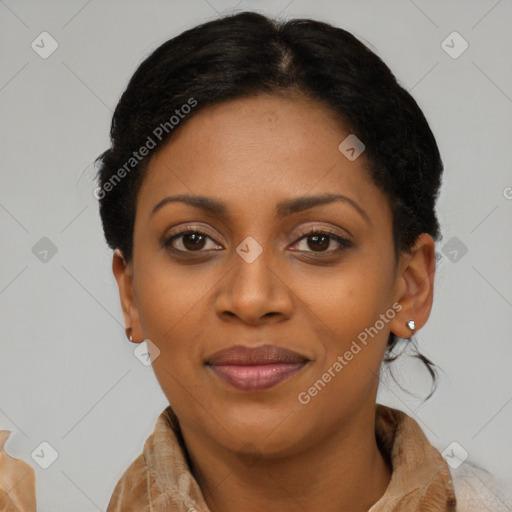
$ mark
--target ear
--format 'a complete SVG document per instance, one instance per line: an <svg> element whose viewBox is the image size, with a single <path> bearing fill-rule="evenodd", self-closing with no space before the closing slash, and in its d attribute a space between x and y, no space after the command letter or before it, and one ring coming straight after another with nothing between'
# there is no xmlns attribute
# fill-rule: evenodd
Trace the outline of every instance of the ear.
<svg viewBox="0 0 512 512"><path fill-rule="evenodd" d="M427 322L432 307L435 271L435 243L432 237L426 233L422 233L417 239L410 253L402 253L397 274L395 289L395 301L401 304L402 308L392 321L390 327L391 331L398 337L407 338L411 337L411 332L406 325L407 321L414 320L416 332Z"/></svg>
<svg viewBox="0 0 512 512"><path fill-rule="evenodd" d="M112 269L114 275L117 282L124 321L126 328L131 328L133 341L142 340L143 336L140 325L138 311L133 290L133 267L132 262L127 263L119 249L116 249L113 254Z"/></svg>

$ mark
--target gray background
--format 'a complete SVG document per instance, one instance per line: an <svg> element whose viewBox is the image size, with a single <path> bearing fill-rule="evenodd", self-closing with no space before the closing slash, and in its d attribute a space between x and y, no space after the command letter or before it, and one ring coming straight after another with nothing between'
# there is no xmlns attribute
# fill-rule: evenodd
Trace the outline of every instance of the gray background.
<svg viewBox="0 0 512 512"><path fill-rule="evenodd" d="M427 403L403 392L390 378L383 378L378 400L407 412L419 422L429 439L441 452L455 440L468 452L471 460L512 482L512 390L511 379L512 245L511 241L512 195L512 70L510 65L512 0L450 1L401 0L389 1L231 1L227 0L153 1L26 1L0 0L1 65L0 69L1 149L0 224L2 232L0 278L1 343L0 364L0 429L12 430L5 451L32 464L36 469L39 512L104 511L115 484L130 462L139 454L159 414L167 404L150 367L146 367L132 354L135 347L125 339L115 280L111 274L111 254L104 243L93 188L93 159L107 147L111 112L140 60L158 45L186 28L232 10L258 10L283 17L310 17L331 22L354 33L380 55L422 107L437 138L445 165L444 183L438 207L444 238L440 244L434 306L429 322L416 336L421 350L442 368L439 389ZM426 372L410 357L395 367L400 384L419 395L429 390ZM30 456L44 440L54 447L59 457L44 470ZM457 59L447 54L441 43L456 30L470 45ZM45 60L30 45L46 30L60 46ZM46 236L58 250L53 255L48 242ZM460 41L449 44L460 50Z"/></svg>

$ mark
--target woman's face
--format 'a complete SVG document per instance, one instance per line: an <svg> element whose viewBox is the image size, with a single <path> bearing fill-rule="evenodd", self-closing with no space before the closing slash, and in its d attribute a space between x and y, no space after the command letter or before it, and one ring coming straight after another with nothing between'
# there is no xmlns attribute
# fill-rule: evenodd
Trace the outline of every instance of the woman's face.
<svg viewBox="0 0 512 512"><path fill-rule="evenodd" d="M410 336L404 322L414 317L413 304L400 312L399 300L406 306L408 285L403 258L395 268L392 235L392 217L387 199L368 177L364 154L351 161L337 148L348 135L323 107L309 100L264 96L235 100L201 110L180 127L167 144L152 157L137 199L133 259L126 268L115 258L113 267L119 282L126 321L133 329L133 340L149 339L161 352L152 364L158 381L181 422L182 428L236 452L249 445L268 455L291 453L324 438L342 423L348 424L362 412L374 408L380 368L390 330L403 337ZM248 362L243 352L230 352L223 358L214 354L229 347L258 347L262 345L278 346L294 353L289 359L279 353L260 353ZM171 201L172 196L187 196L196 202ZM259 355L274 364L265 368ZM420 315L429 316L429 301ZM201 231L204 235L185 235L191 230ZM305 236L314 229L325 234ZM416 316L416 329L422 320Z"/></svg>

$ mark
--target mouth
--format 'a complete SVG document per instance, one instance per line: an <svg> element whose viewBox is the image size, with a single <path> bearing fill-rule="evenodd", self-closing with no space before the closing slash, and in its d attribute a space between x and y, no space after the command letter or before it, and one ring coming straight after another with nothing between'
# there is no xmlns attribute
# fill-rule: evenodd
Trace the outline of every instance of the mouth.
<svg viewBox="0 0 512 512"><path fill-rule="evenodd" d="M238 389L248 391L258 391L270 388L295 375L303 369L310 360L300 354L276 345L265 345L252 348L241 346L233 346L215 353L207 359L206 364L216 376Z"/></svg>

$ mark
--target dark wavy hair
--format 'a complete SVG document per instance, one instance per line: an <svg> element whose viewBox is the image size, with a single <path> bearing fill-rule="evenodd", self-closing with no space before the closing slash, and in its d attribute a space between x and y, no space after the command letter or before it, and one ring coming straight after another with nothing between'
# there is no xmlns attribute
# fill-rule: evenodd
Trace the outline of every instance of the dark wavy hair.
<svg viewBox="0 0 512 512"><path fill-rule="evenodd" d="M152 147L160 147L192 116L206 106L237 98L249 97L264 93L287 96L301 95L325 105L338 120L365 144L365 154L372 179L388 198L393 218L392 231L396 262L401 251L409 252L420 233L428 233L437 241L442 237L435 211L443 167L436 141L425 117L413 97L399 84L391 71L381 59L349 32L326 23L307 19L275 20L254 12L243 12L222 17L194 27L167 41L151 53L140 65L131 78L115 109L110 130L111 146L97 158L97 194L106 242L113 249L119 248L127 261L131 260L136 199L150 157L134 159L134 152L152 141ZM385 363L397 358L392 352L400 338L390 332ZM416 356L425 364L435 384L437 380L434 364L416 350ZM196 105L187 116L184 105L191 104L192 98ZM179 124L174 130L170 118L179 114Z"/></svg>

